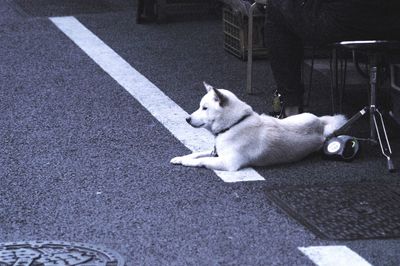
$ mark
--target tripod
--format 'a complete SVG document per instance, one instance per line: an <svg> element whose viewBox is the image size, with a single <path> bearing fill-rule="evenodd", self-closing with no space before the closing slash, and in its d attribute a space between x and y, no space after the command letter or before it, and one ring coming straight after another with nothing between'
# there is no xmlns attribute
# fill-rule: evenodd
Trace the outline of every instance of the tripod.
<svg viewBox="0 0 400 266"><path fill-rule="evenodd" d="M380 70L379 60L384 52L387 52L387 49L392 48L396 45L399 46L399 42L381 41L350 41L348 42L342 42L337 45L355 50L362 50L367 52L370 66L369 71L370 95L369 94L370 101L368 106L366 106L349 119L347 123L333 133L334 137L340 135L352 124L368 113L370 114L370 140L374 143L378 142L380 146L383 156L386 157L388 170L391 172L396 171L391 157L392 155L392 151L387 134L382 114L376 106L377 77Z"/></svg>

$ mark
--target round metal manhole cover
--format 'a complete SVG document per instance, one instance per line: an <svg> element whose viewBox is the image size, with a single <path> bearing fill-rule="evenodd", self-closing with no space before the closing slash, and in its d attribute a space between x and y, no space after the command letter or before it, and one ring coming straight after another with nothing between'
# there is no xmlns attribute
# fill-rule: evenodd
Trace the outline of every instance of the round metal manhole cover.
<svg viewBox="0 0 400 266"><path fill-rule="evenodd" d="M57 241L27 241L29 242L0 243L0 266L56 266L54 265L64 266L124 266L125 262L121 256L115 252L102 247L88 244L63 242Z"/></svg>

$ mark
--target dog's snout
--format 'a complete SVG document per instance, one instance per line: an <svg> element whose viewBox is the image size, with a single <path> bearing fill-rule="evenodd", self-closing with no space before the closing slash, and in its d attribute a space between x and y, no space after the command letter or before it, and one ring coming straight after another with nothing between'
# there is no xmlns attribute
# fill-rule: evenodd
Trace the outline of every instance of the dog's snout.
<svg viewBox="0 0 400 266"><path fill-rule="evenodd" d="M190 124L191 122L191 117L190 116L186 118L186 122Z"/></svg>

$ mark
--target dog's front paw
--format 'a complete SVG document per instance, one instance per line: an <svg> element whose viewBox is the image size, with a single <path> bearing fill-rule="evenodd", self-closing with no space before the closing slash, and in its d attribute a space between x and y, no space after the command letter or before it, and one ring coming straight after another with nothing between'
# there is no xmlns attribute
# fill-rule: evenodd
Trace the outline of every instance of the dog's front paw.
<svg viewBox="0 0 400 266"><path fill-rule="evenodd" d="M188 158L186 157L184 158L182 158L181 163L183 166L192 167L202 167L202 164L201 164L199 159Z"/></svg>
<svg viewBox="0 0 400 266"><path fill-rule="evenodd" d="M177 164L182 164L182 157L175 157L171 159L170 162L172 164L179 165Z"/></svg>

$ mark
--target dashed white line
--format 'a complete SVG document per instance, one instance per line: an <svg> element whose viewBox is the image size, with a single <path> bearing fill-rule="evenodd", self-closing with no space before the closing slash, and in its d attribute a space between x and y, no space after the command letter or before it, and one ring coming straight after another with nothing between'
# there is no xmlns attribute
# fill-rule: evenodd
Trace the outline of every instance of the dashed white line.
<svg viewBox="0 0 400 266"><path fill-rule="evenodd" d="M195 129L191 127L184 122L188 114L145 77L135 69L100 39L83 25L74 17L53 17L49 19L108 74L124 88L139 102L179 140L188 148L193 151L208 149L213 148L213 136L207 131L203 129ZM266 180L252 168L247 168L240 171L232 172L214 171L225 182L259 181ZM177 156L178 154L171 154L171 156Z"/></svg>
<svg viewBox="0 0 400 266"><path fill-rule="evenodd" d="M309 247L299 247L299 250L303 252L307 256L318 266L373 266L355 252L345 246L311 246Z"/></svg>

